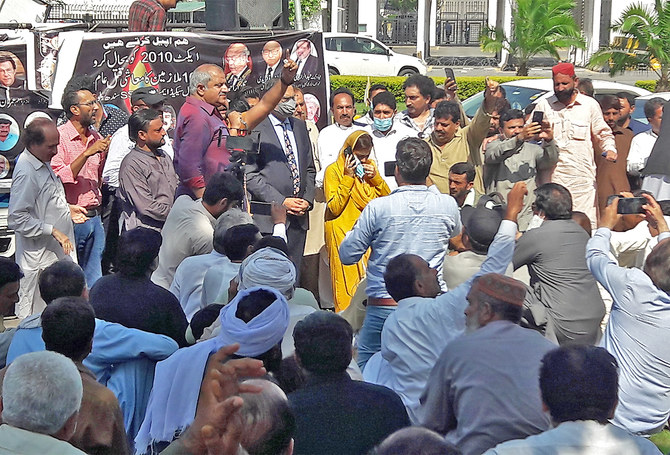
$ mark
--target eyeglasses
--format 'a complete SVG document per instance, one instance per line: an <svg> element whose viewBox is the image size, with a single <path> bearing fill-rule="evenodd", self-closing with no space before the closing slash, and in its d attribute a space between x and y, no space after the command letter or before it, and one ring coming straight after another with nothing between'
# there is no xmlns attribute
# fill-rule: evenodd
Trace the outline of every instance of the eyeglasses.
<svg viewBox="0 0 670 455"><path fill-rule="evenodd" d="M82 106L86 106L91 107L96 104L97 104L97 100L91 100L91 101L84 103L77 103L77 105Z"/></svg>

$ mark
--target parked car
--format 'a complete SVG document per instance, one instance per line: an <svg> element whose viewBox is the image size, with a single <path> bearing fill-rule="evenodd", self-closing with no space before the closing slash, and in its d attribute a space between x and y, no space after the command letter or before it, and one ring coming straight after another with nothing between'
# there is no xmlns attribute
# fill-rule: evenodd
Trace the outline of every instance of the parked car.
<svg viewBox="0 0 670 455"><path fill-rule="evenodd" d="M5 257L12 257L15 252L15 238L14 231L8 228L8 211L9 195L11 184L11 179L0 179L0 256Z"/></svg>
<svg viewBox="0 0 670 455"><path fill-rule="evenodd" d="M644 113L644 107L647 101L651 99L656 97L660 97L667 101L670 100L670 92L659 92L657 93L650 93L650 94L637 97L635 101L635 109L632 114L632 118L633 118L645 124L648 124L648 121Z"/></svg>
<svg viewBox="0 0 670 455"><path fill-rule="evenodd" d="M415 57L396 53L382 43L372 38L355 34L339 33L324 33L325 51L325 61L330 75L394 76L408 76L414 74L426 74L426 66L423 61Z"/></svg>
<svg viewBox="0 0 670 455"><path fill-rule="evenodd" d="M554 94L553 86L553 82L551 78L546 78L542 79L524 79L500 84L506 90L506 97L513 109L524 109L527 105L549 97ZM632 85L600 80L593 80L593 84L596 97L608 94L615 94L621 91L631 93L636 97L651 94L649 91ZM463 101L463 108L467 116L472 118L483 101L483 91L474 95Z"/></svg>

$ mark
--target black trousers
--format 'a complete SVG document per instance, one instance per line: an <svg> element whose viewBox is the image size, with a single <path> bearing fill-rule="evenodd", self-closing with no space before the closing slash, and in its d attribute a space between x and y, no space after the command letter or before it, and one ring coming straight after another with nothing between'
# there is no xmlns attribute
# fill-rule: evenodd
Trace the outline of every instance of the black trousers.
<svg viewBox="0 0 670 455"><path fill-rule="evenodd" d="M116 259L119 235L119 220L121 212L120 202L116 194L117 189L106 184L102 185L102 212L101 216L106 238L104 251L102 257L102 274L106 275L114 272L114 262Z"/></svg>

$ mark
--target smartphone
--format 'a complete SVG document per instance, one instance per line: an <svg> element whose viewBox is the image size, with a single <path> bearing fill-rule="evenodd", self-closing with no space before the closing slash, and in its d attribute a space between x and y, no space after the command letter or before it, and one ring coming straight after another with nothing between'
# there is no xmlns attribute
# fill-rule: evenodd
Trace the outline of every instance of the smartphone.
<svg viewBox="0 0 670 455"><path fill-rule="evenodd" d="M355 175L361 180L363 180L365 175L365 170L361 162L357 156L353 154L354 163L355 161L356 166L354 170Z"/></svg>
<svg viewBox="0 0 670 455"><path fill-rule="evenodd" d="M395 175L396 161L389 161L384 163L384 175L387 177L391 177Z"/></svg>
<svg viewBox="0 0 670 455"><path fill-rule="evenodd" d="M345 157L353 155L353 151L351 147L349 145L343 152Z"/></svg>
<svg viewBox="0 0 670 455"><path fill-rule="evenodd" d="M534 111L532 117L532 121L533 123L537 123L541 125L543 121L544 113L543 111L536 111L538 110Z"/></svg>
<svg viewBox="0 0 670 455"><path fill-rule="evenodd" d="M617 213L620 214L637 214L646 213L642 206L647 204L647 199L643 197L634 197L630 198L619 198Z"/></svg>
<svg viewBox="0 0 670 455"><path fill-rule="evenodd" d="M271 212L272 204L270 203L255 201L250 201L250 210L251 214L263 215L270 216Z"/></svg>
<svg viewBox="0 0 670 455"><path fill-rule="evenodd" d="M615 199L619 199L622 198L621 196L617 194L614 194L607 197L606 206L609 206Z"/></svg>
<svg viewBox="0 0 670 455"><path fill-rule="evenodd" d="M445 67L444 69L446 77L452 79L450 80L455 81L455 77L454 70L450 67Z"/></svg>

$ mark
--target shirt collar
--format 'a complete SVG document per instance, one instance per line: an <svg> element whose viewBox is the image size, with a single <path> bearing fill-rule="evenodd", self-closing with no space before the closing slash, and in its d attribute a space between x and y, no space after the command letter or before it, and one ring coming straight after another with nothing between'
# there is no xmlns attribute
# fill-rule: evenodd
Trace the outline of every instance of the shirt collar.
<svg viewBox="0 0 670 455"><path fill-rule="evenodd" d="M465 199L463 206L469 205L470 206L474 207L475 205L475 189L471 187L471 190L469 190L468 194Z"/></svg>
<svg viewBox="0 0 670 455"><path fill-rule="evenodd" d="M389 130L385 133L378 130L373 126L372 129L372 133L375 137L382 138L391 136L397 133L398 132L396 127L395 122L394 122Z"/></svg>
<svg viewBox="0 0 670 455"><path fill-rule="evenodd" d="M392 193L397 193L407 191L428 191L428 187L425 185L402 185L393 190Z"/></svg>
<svg viewBox="0 0 670 455"><path fill-rule="evenodd" d="M47 164L43 162L26 149L25 149L20 158L18 159L25 159L36 170L40 169L42 167L47 167Z"/></svg>
<svg viewBox="0 0 670 455"><path fill-rule="evenodd" d="M273 126L281 126L287 123L290 127L290 122L288 116L286 119L282 120L278 119L274 114L270 114L268 117Z"/></svg>
<svg viewBox="0 0 670 455"><path fill-rule="evenodd" d="M448 142L442 145L438 145L435 141L432 132L428 137L428 141L431 145L440 150L444 147L453 142L456 137L461 137L462 135L462 128L459 127L454 134L454 136L451 141Z"/></svg>
<svg viewBox="0 0 670 455"><path fill-rule="evenodd" d="M158 149L159 154L157 155L151 152L149 152L140 148L136 145L133 148L133 150L144 155L155 158L159 157L163 157L166 155L165 154L162 149Z"/></svg>
<svg viewBox="0 0 670 455"><path fill-rule="evenodd" d="M221 116L217 108L209 103L194 96L191 95L186 98L186 103L191 104L204 110L208 115L213 116L221 117Z"/></svg>
<svg viewBox="0 0 670 455"><path fill-rule="evenodd" d="M80 139L80 134L74 126L71 119L66 122L66 123L61 126L60 134L65 136L70 142L76 139ZM87 137L87 142L94 133L90 128L88 130L90 134Z"/></svg>
<svg viewBox="0 0 670 455"><path fill-rule="evenodd" d="M573 103L566 105L559 101L555 94L551 95L552 96L548 98L548 102L553 105L556 104L567 107L569 107L573 105L579 105L583 104L583 98L587 95L584 95L580 93L579 92Z"/></svg>

